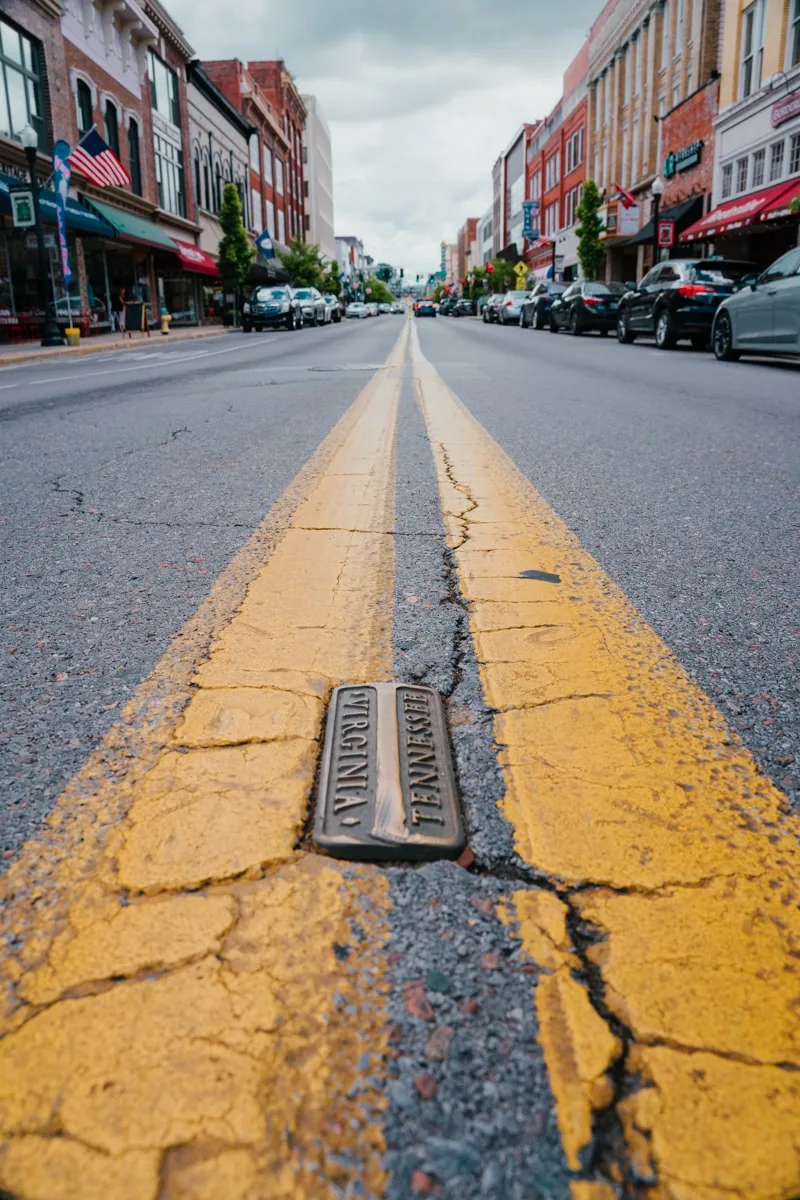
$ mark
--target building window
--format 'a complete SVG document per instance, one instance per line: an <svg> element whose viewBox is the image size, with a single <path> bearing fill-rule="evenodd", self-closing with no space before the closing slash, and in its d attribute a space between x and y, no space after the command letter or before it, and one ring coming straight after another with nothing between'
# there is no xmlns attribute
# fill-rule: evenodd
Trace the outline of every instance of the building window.
<svg viewBox="0 0 800 1200"><path fill-rule="evenodd" d="M670 23L671 13L669 3L665 3L663 11L662 22L663 22L662 29L662 55L661 62L662 68L666 66L669 60L670 36Z"/></svg>
<svg viewBox="0 0 800 1200"><path fill-rule="evenodd" d="M278 213L278 240L281 244L285 244L285 218L283 210L279 208Z"/></svg>
<svg viewBox="0 0 800 1200"><path fill-rule="evenodd" d="M209 162L204 153L202 169L203 177L203 199L202 203L206 210L211 211L212 209Z"/></svg>
<svg viewBox="0 0 800 1200"><path fill-rule="evenodd" d="M265 182L271 187L273 183L273 177L272 154L271 150L265 144L263 154L263 173Z"/></svg>
<svg viewBox="0 0 800 1200"><path fill-rule="evenodd" d="M629 169L629 142L627 128L627 122L623 122L621 130L622 152L621 175L621 182L623 187L629 187L628 171Z"/></svg>
<svg viewBox="0 0 800 1200"><path fill-rule="evenodd" d="M266 227L272 237L276 237L275 222L275 212L273 203L267 199L266 204Z"/></svg>
<svg viewBox="0 0 800 1200"><path fill-rule="evenodd" d="M631 176L632 184L638 180L640 173L640 126L638 114L634 116L633 126Z"/></svg>
<svg viewBox="0 0 800 1200"><path fill-rule="evenodd" d="M221 207L222 201L222 176L220 164L217 160L214 167L214 211L218 213Z"/></svg>
<svg viewBox="0 0 800 1200"><path fill-rule="evenodd" d="M134 194L141 195L142 191L141 163L140 154L139 131L138 121L131 119L128 128L128 143L131 189Z"/></svg>
<svg viewBox="0 0 800 1200"><path fill-rule="evenodd" d="M637 96L641 88L641 49L642 37L638 33L633 42L634 64L634 90Z"/></svg>
<svg viewBox="0 0 800 1200"><path fill-rule="evenodd" d="M159 135L153 137L159 208L186 217L186 203L184 181L183 154L180 148Z"/></svg>
<svg viewBox="0 0 800 1200"><path fill-rule="evenodd" d="M631 78L632 56L632 49L630 46L625 53L623 69L624 77L624 97L625 103L629 103L631 92Z"/></svg>
<svg viewBox="0 0 800 1200"><path fill-rule="evenodd" d="M722 169L722 198L723 200L731 196L732 192L733 164L727 164Z"/></svg>
<svg viewBox="0 0 800 1200"><path fill-rule="evenodd" d="M605 123L608 124L610 120L611 112L611 71L610 69L604 74L605 98Z"/></svg>
<svg viewBox="0 0 800 1200"><path fill-rule="evenodd" d="M179 128L180 124L180 112L177 74L152 51L148 50L151 105L154 110L167 121Z"/></svg>
<svg viewBox="0 0 800 1200"><path fill-rule="evenodd" d="M43 109L40 65L41 59L38 44L0 18L0 134L14 138L29 123L35 128L39 136L39 149L48 149L49 142Z"/></svg>
<svg viewBox="0 0 800 1200"><path fill-rule="evenodd" d="M763 57L764 18L765 0L756 0L743 12L742 31L742 56L740 72L740 98L745 98L760 88L762 75Z"/></svg>
<svg viewBox="0 0 800 1200"><path fill-rule="evenodd" d="M797 174L800 170L800 134L793 134L790 140L789 175Z"/></svg>
<svg viewBox="0 0 800 1200"><path fill-rule="evenodd" d="M199 150L195 149L193 156L194 184L198 208L203 206L203 197L201 189L201 167Z"/></svg>
<svg viewBox="0 0 800 1200"><path fill-rule="evenodd" d="M784 142L780 141L773 144L770 148L770 182L778 180L782 177L783 173L784 157Z"/></svg>
<svg viewBox="0 0 800 1200"><path fill-rule="evenodd" d="M672 91L672 108L676 108L680 101L680 70L677 69L673 80Z"/></svg>
<svg viewBox="0 0 800 1200"><path fill-rule="evenodd" d="M250 166L257 174L260 166L259 159L259 141L257 137L252 137L249 144L250 156Z"/></svg>
<svg viewBox="0 0 800 1200"><path fill-rule="evenodd" d="M749 160L747 156L738 160L736 164L736 187L737 193L741 193L747 190L748 164Z"/></svg>
<svg viewBox="0 0 800 1200"><path fill-rule="evenodd" d="M800 0L793 0L790 22L787 39L788 59L788 68L800 65Z"/></svg>
<svg viewBox="0 0 800 1200"><path fill-rule="evenodd" d="M254 188L251 193L252 202L253 228L259 229L262 218L261 194L258 190Z"/></svg>
<svg viewBox="0 0 800 1200"><path fill-rule="evenodd" d="M764 181L765 163L765 150L761 149L753 154L752 185L754 189L762 186Z"/></svg>
<svg viewBox="0 0 800 1200"><path fill-rule="evenodd" d="M112 101L107 98L105 109L105 119L106 141L111 149L118 158L120 155L120 148L118 122L118 117L116 108Z"/></svg>
<svg viewBox="0 0 800 1200"><path fill-rule="evenodd" d="M675 53L677 54L681 52L683 44L685 6L685 0L677 0L676 32L675 45Z"/></svg>
<svg viewBox="0 0 800 1200"><path fill-rule="evenodd" d="M76 95L79 134L82 138L93 126L93 110L91 90L85 80L77 80Z"/></svg>
<svg viewBox="0 0 800 1200"><path fill-rule="evenodd" d="M531 199L535 201L540 200L541 194L541 172L537 172L532 178L531 183Z"/></svg>
<svg viewBox="0 0 800 1200"><path fill-rule="evenodd" d="M282 196L284 193L284 165L282 159L275 157L275 190L278 195Z"/></svg>

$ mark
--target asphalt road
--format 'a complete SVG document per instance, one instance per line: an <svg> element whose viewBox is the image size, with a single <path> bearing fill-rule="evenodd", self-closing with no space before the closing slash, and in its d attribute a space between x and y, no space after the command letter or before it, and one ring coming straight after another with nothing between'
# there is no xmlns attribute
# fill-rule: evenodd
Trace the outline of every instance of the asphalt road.
<svg viewBox="0 0 800 1200"><path fill-rule="evenodd" d="M795 364L764 360L725 364L683 345L674 352L660 352L647 340L623 347L613 338L583 337L483 324L475 319L417 321L423 351L451 387L621 587L718 706L762 767L795 802L800 805L800 368Z"/></svg>
<svg viewBox="0 0 800 1200"><path fill-rule="evenodd" d="M124 703L207 593L213 581L382 362L399 334L399 317L298 331L239 334L170 345L156 339L136 350L10 367L0 372L0 471L3 481L0 531L2 562L2 674L0 684L0 845L7 856L37 829L57 795L110 726Z"/></svg>

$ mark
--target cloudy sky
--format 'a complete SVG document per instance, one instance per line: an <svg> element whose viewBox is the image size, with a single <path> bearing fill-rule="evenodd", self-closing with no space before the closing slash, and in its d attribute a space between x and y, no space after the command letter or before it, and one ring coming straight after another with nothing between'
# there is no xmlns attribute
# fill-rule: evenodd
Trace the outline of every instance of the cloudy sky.
<svg viewBox="0 0 800 1200"><path fill-rule="evenodd" d="M491 165L522 123L545 115L560 95L563 74L601 8L602 0L353 0L231 0L165 0L168 8L201 58L284 59L302 92L316 94L331 127L333 147L336 233L362 236L367 254L405 268L407 276L438 268L440 241L452 241L466 217L483 215L491 201Z"/></svg>

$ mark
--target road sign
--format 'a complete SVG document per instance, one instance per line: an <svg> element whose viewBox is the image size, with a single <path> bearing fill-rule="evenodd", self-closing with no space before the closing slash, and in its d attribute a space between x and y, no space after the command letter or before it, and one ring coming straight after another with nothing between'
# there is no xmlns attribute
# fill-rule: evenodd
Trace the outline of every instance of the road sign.
<svg viewBox="0 0 800 1200"><path fill-rule="evenodd" d="M518 290L523 290L527 279L528 271L528 266L523 262L519 262L514 268Z"/></svg>

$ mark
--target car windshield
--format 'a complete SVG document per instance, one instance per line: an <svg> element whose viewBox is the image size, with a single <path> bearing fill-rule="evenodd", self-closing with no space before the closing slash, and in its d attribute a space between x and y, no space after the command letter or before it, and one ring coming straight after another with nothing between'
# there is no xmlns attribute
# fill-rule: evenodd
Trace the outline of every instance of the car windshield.
<svg viewBox="0 0 800 1200"><path fill-rule="evenodd" d="M286 290L282 288L275 288L271 289L265 288L260 288L256 290L253 298L259 302L263 302L269 300L283 300L287 298Z"/></svg>
<svg viewBox="0 0 800 1200"><path fill-rule="evenodd" d="M745 262L713 262L705 261L701 264L695 265L691 271L691 278L697 283L722 284L736 283L745 275L756 273L759 268Z"/></svg>
<svg viewBox="0 0 800 1200"><path fill-rule="evenodd" d="M302 289L295 292L295 297L299 299L312 299L312 292L307 289Z"/></svg>
<svg viewBox="0 0 800 1200"><path fill-rule="evenodd" d="M523 299L527 298L529 293L526 291L513 291L508 293L508 296L513 299Z"/></svg>
<svg viewBox="0 0 800 1200"><path fill-rule="evenodd" d="M592 282L583 284L584 294L594 296L606 296L610 295L617 296L624 295L625 289L621 283L612 283L608 284Z"/></svg>
<svg viewBox="0 0 800 1200"><path fill-rule="evenodd" d="M566 290L565 285L554 283L550 283L546 285L546 290L549 295L560 295Z"/></svg>

